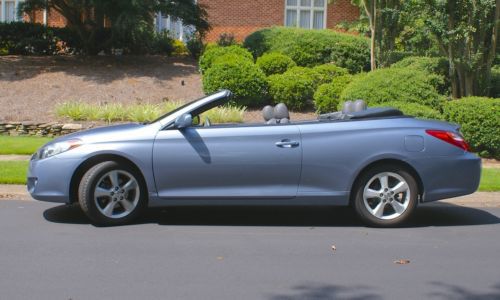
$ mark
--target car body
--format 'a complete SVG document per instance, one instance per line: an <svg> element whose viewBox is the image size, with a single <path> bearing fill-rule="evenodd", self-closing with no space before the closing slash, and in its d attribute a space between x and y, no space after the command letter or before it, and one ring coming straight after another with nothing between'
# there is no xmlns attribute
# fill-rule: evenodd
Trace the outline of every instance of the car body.
<svg viewBox="0 0 500 300"><path fill-rule="evenodd" d="M41 148L31 159L28 175L28 190L34 199L71 204L82 199L82 179L96 164L112 161L118 166L128 165L130 173L119 173L126 178L131 172L142 190L143 206L214 205L347 205L352 204L357 182L368 170L388 166L394 176L389 180L395 180L399 169L404 170L415 183L414 194L415 202L426 202L473 193L479 186L481 162L477 156L458 146L428 133L434 131L452 135L460 141L458 126L440 121L421 120L406 116L371 117L345 120L315 120L282 124L225 124L206 126L190 126L193 117L213 107L226 103L231 97L230 91L222 91L193 102L149 124L129 124L90 129L58 138ZM386 223L368 222L372 225L388 225L401 224L399 220ZM91 218L98 223L110 224L108 219ZM105 180L111 186L111 176ZM94 198L90 186L89 197ZM119 217L115 223L123 222Z"/></svg>

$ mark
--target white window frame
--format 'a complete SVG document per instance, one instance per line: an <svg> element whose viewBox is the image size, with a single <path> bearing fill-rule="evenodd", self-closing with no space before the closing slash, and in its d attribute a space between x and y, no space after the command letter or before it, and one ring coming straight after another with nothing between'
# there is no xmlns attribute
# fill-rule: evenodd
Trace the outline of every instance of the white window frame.
<svg viewBox="0 0 500 300"><path fill-rule="evenodd" d="M0 11L0 22L6 22L6 0L1 0ZM14 3L15 10L14 21L21 21L23 20L22 16L20 19L17 14L17 13L20 1L21 2L23 2L23 0L15 0ZM11 2L10 0L9 2Z"/></svg>
<svg viewBox="0 0 500 300"><path fill-rule="evenodd" d="M327 23L326 25L327 19L327 10L328 0L324 0L323 8L315 7L314 4L314 0L311 0L311 6L301 6L301 0L297 0L297 6L292 6L288 5L288 1L284 0L285 2L284 17L284 27L293 27L291 26L287 26L287 10L295 10L297 15L295 22L295 27L300 28L300 15L300 11L309 10L310 12L310 24L309 29L318 29L313 27L314 25L314 11L323 11L323 28L321 29L326 29Z"/></svg>

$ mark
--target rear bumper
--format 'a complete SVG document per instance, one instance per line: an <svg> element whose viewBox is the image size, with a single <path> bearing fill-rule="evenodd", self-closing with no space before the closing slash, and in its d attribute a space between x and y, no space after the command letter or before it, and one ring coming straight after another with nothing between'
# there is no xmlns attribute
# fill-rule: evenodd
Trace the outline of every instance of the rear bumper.
<svg viewBox="0 0 500 300"><path fill-rule="evenodd" d="M34 160L30 161L27 179L27 187L28 191L34 199L47 202L70 203L70 182L75 170L82 161L79 159L61 159L56 157L52 157L41 160Z"/></svg>
<svg viewBox="0 0 500 300"><path fill-rule="evenodd" d="M420 175L424 190L422 201L427 202L456 197L473 193L478 189L481 175L481 159L475 155L467 152L459 156L428 157L410 161Z"/></svg>

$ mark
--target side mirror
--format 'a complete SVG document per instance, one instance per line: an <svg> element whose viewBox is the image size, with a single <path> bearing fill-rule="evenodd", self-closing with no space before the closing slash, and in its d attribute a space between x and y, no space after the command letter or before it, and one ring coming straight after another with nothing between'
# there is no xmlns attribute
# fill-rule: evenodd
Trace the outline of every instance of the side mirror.
<svg viewBox="0 0 500 300"><path fill-rule="evenodd" d="M192 116L189 114L182 114L181 116L177 117L174 123L175 128L180 129L187 128L185 127L190 127L192 124Z"/></svg>

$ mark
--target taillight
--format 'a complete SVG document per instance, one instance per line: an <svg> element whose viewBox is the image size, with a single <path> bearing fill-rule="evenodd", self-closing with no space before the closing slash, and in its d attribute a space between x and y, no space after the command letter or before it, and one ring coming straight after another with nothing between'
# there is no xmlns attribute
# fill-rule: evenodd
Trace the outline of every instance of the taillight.
<svg viewBox="0 0 500 300"><path fill-rule="evenodd" d="M426 130L426 133L441 140L458 147L466 151L470 151L470 148L468 144L461 135L453 132L440 130Z"/></svg>

